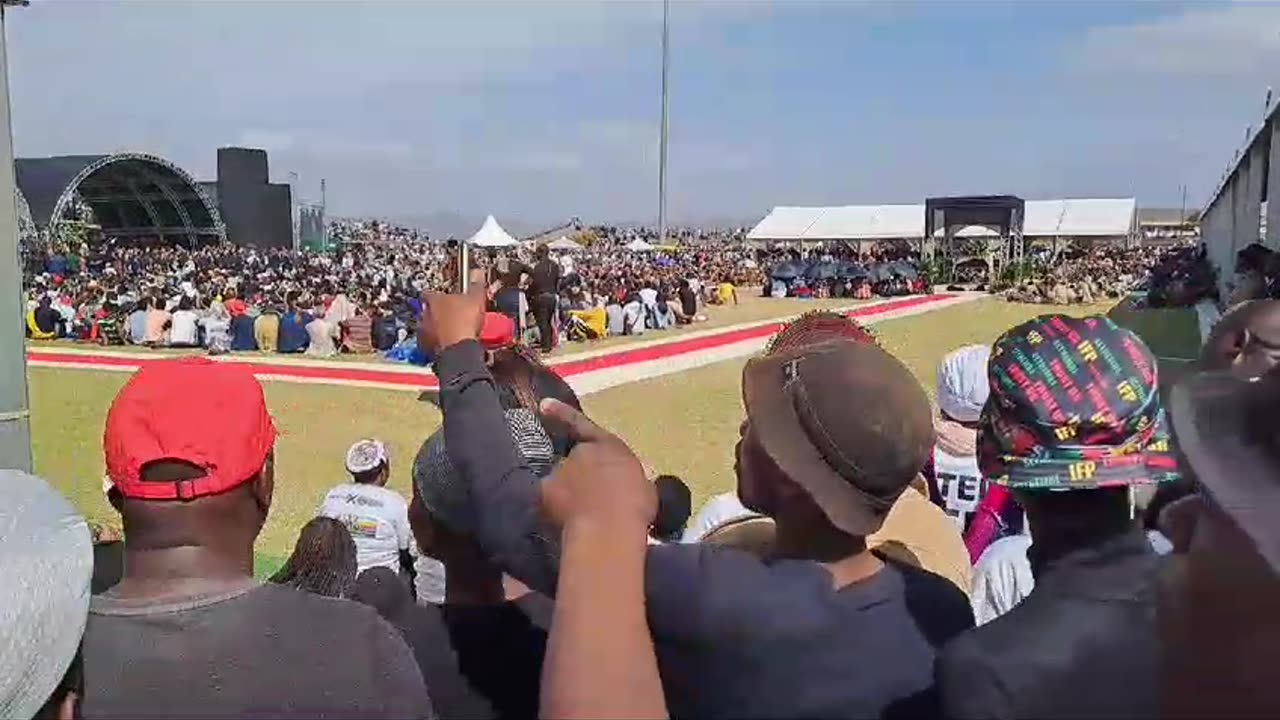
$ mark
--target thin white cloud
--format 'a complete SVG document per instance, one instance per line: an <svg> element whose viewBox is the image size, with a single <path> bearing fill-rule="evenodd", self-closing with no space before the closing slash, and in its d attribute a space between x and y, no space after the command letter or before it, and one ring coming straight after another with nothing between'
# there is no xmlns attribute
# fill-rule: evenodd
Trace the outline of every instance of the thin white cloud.
<svg viewBox="0 0 1280 720"><path fill-rule="evenodd" d="M1277 74L1280 70L1280 5L1247 3L1193 10L1138 24L1094 28L1087 33L1082 43L1071 51L1073 63L1079 68L1101 72L1136 72L1194 76L1232 76L1244 74Z"/></svg>

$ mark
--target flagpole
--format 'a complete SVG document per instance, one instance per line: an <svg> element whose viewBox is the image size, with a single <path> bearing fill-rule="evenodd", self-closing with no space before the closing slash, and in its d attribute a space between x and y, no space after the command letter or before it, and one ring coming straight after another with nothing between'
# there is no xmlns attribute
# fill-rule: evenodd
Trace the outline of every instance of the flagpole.
<svg viewBox="0 0 1280 720"><path fill-rule="evenodd" d="M661 57L661 105L658 192L658 245L665 245L667 224L666 211L666 201L668 138L668 78L669 56L669 0L663 0L663 17Z"/></svg>

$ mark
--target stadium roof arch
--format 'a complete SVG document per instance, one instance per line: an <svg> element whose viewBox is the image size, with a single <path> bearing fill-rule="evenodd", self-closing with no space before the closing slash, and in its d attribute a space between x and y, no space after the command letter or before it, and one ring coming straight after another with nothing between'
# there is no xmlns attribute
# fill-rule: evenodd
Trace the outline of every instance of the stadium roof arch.
<svg viewBox="0 0 1280 720"><path fill-rule="evenodd" d="M154 237L184 241L193 245L201 241L226 239L225 228L216 204L187 172L168 160L145 153L124 152L105 155L81 155L15 159L15 177L19 198L19 216L23 215L22 205L40 237L47 241L57 237L58 225L71 220L78 203L88 206L103 234L114 237Z"/></svg>

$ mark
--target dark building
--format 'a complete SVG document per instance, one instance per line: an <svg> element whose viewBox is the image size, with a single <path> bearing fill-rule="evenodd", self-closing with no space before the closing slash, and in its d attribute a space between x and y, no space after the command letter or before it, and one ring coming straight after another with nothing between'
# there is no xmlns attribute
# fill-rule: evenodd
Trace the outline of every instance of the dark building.
<svg viewBox="0 0 1280 720"><path fill-rule="evenodd" d="M217 165L216 199L226 231L227 240L237 245L264 248L291 248L293 243L291 191L289 185L269 182L268 160L266 151L258 149L226 147L218 150Z"/></svg>

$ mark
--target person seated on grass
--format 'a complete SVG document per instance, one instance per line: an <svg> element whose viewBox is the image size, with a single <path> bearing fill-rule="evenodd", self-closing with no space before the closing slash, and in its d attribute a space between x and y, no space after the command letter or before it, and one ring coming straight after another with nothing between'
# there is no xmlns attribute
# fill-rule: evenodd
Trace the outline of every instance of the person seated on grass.
<svg viewBox="0 0 1280 720"><path fill-rule="evenodd" d="M342 599L350 597L356 580L356 546L345 526L332 518L316 517L303 526L292 554L281 568L270 578L271 582L305 591L319 596Z"/></svg>
<svg viewBox="0 0 1280 720"><path fill-rule="evenodd" d="M395 629L366 607L259 582L253 578L254 544L266 520L273 493L275 428L260 386L248 368L198 357L148 363L123 386L108 411L104 434L105 462L111 481L121 495L126 559L121 583L92 599L84 643L85 676L93 680L83 703L83 717L132 718L162 714L167 717L429 717L432 706L412 655Z"/></svg>
<svg viewBox="0 0 1280 720"><path fill-rule="evenodd" d="M145 315L145 331L142 343L150 347L162 347L168 344L169 338L169 330L172 319L172 314L164 308L162 303L158 300L153 300Z"/></svg>
<svg viewBox="0 0 1280 720"><path fill-rule="evenodd" d="M52 308L50 299L47 295L40 298L36 307L28 313L26 320L28 336L36 340L51 340L60 337L59 329L61 321L61 317L57 311Z"/></svg>
<svg viewBox="0 0 1280 720"><path fill-rule="evenodd" d="M351 481L336 486L328 491L317 514L321 516L335 519L344 524L354 541L357 557L357 573L373 567L384 567L401 574L407 582L412 574L413 560L408 551L413 538L407 520L407 503L402 495L386 487L391 475L390 459L385 445L380 440L368 438L356 441L346 452L345 467Z"/></svg>
<svg viewBox="0 0 1280 720"><path fill-rule="evenodd" d="M152 305L152 298L144 297L135 302L133 311L128 316L128 334L130 344L139 345L144 343L146 332L146 316Z"/></svg>
<svg viewBox="0 0 1280 720"><path fill-rule="evenodd" d="M644 560L644 603L673 716L878 716L890 713L937 715L932 664L940 647L974 624L966 594L939 576L877 556L868 549L867 537L879 530L894 503L916 478L934 443L929 400L906 366L875 345L834 339L752 359L743 371L743 395L747 413L737 451L738 492L746 506L774 518L777 525L776 558L765 560L731 549L700 544L664 544L649 547ZM554 518L538 511L544 485L506 429L507 419L476 336L483 311L484 295L426 294L430 317L418 339L435 354L449 455L464 482L466 519L483 554L537 592L555 593L557 577ZM540 407L551 418L580 417L551 400ZM594 471L604 475L635 459L605 462L597 455Z"/></svg>
<svg viewBox="0 0 1280 720"><path fill-rule="evenodd" d="M232 311L230 320L231 350L238 352L250 352L258 349L257 340L255 334L255 317L250 314L249 307L245 304L245 311L237 315ZM238 301L243 305L243 301Z"/></svg>
<svg viewBox="0 0 1280 720"><path fill-rule="evenodd" d="M278 352L284 354L303 353L307 348L309 340L306 327L313 319L311 315L303 311L300 306L292 305L280 318L278 338Z"/></svg>
<svg viewBox="0 0 1280 720"><path fill-rule="evenodd" d="M261 313L254 319L254 331L255 343L259 351L273 354L278 351L280 322L280 313L272 304L264 304Z"/></svg>
<svg viewBox="0 0 1280 720"><path fill-rule="evenodd" d="M365 305L357 305L352 316L342 323L343 335L343 351L355 354L370 354L374 351L373 342L373 319Z"/></svg>
<svg viewBox="0 0 1280 720"><path fill-rule="evenodd" d="M184 295L179 301L177 308L172 314L168 346L178 348L188 348L199 347L199 316L194 309L194 301L190 296Z"/></svg>
<svg viewBox="0 0 1280 720"><path fill-rule="evenodd" d="M214 301L211 305L208 312L201 320L204 344L210 355L219 355L231 351L231 318L230 313L223 303Z"/></svg>

